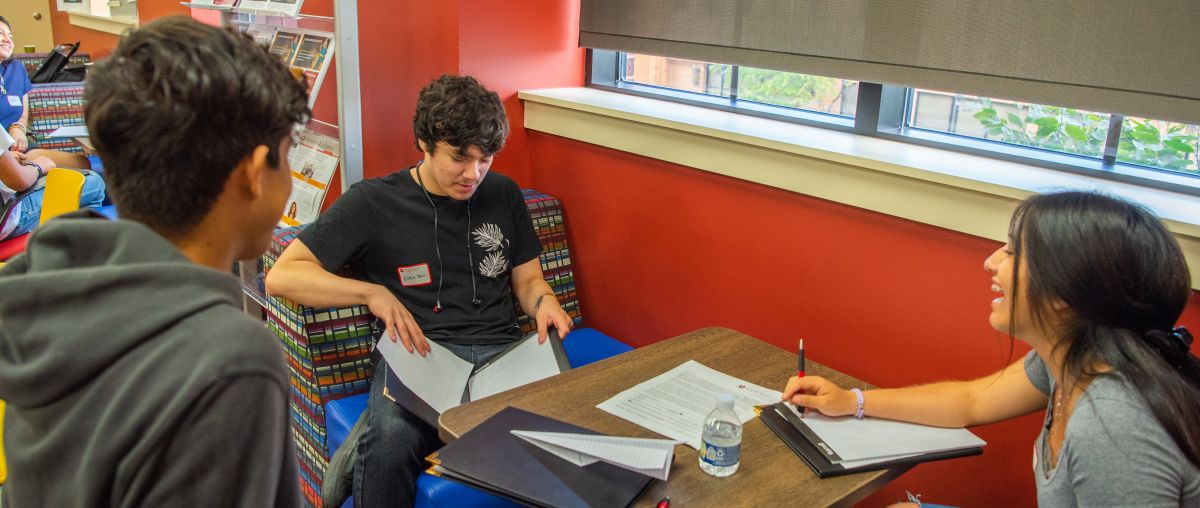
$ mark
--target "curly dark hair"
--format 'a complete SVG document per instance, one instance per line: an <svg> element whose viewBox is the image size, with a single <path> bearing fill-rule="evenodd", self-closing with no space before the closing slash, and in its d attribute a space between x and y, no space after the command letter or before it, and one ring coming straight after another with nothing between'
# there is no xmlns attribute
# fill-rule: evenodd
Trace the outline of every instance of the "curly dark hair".
<svg viewBox="0 0 1200 508"><path fill-rule="evenodd" d="M159 19L126 35L110 57L90 69L85 90L87 128L105 167L109 189L121 216L137 220L166 235L185 235L210 212L234 168L260 145L269 147L268 163L277 169L287 154L279 154L279 145L310 116L306 88L281 61L248 36L229 29L213 27L180 15Z"/></svg>
<svg viewBox="0 0 1200 508"><path fill-rule="evenodd" d="M432 152L440 140L462 151L472 145L476 146L486 155L495 154L503 148L509 132L507 116L498 95L482 86L474 77L444 75L425 86L420 92L413 121L414 145L420 150L420 141Z"/></svg>

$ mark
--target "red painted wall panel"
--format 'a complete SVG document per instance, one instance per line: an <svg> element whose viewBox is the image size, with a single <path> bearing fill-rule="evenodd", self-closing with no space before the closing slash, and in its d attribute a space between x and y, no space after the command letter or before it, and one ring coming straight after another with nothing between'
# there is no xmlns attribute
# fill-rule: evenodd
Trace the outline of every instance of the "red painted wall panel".
<svg viewBox="0 0 1200 508"><path fill-rule="evenodd" d="M67 13L59 10L55 1L50 0L51 19L54 40L60 44L81 41L81 51L88 52L93 60L98 60L110 54L119 40L119 36L76 26L71 24ZM190 9L181 5L178 1L167 0L138 1L138 9L139 23L144 24L155 19L170 15L190 15ZM45 51L44 47L38 50Z"/></svg>
<svg viewBox="0 0 1200 508"><path fill-rule="evenodd" d="M704 326L729 326L794 352L796 339L805 337L807 357L876 385L893 386L985 375L1022 356L1029 348L992 330L986 321L993 294L982 262L1000 243L727 177L536 132L527 133L534 186L563 200L585 323L639 347ZM1008 422L973 429L989 443L983 456L919 466L864 503L874 507L901 499L905 490L922 493L929 502L970 506L1035 505L1030 453L1042 416L1036 414ZM1200 326L1200 302L1193 301L1183 321L1195 329Z"/></svg>
<svg viewBox="0 0 1200 508"><path fill-rule="evenodd" d="M81 42L80 51L88 53L93 61L102 59L108 56L115 47L119 37L116 35L75 26L70 24L68 14L58 10L55 2L51 2L51 20L53 35L53 39L56 44L65 44ZM38 48L39 51L47 51L49 48Z"/></svg>
<svg viewBox="0 0 1200 508"><path fill-rule="evenodd" d="M505 106L512 132L504 150L496 158L494 167L525 186L531 181L527 142L523 125L523 108L516 95L520 89L581 86L583 82L584 51L578 47L578 25L579 7L577 2L534 0L513 0L501 4L488 0L462 0L460 10L460 58L459 73L473 76L498 93Z"/></svg>

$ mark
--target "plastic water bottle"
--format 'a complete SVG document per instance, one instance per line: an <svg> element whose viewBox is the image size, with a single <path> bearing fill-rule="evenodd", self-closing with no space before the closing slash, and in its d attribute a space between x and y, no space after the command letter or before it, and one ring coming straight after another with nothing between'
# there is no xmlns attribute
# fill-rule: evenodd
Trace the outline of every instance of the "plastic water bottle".
<svg viewBox="0 0 1200 508"><path fill-rule="evenodd" d="M734 410L734 397L730 394L722 394L717 397L716 408L705 417L699 460L699 465L704 472L717 477L725 477L734 474L740 465L740 448L742 437L742 425Z"/></svg>

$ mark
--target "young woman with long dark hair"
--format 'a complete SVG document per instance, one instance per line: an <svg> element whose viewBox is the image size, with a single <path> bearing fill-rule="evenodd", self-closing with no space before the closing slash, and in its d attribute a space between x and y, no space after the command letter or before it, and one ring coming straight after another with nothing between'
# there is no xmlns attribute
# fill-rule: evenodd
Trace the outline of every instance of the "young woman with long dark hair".
<svg viewBox="0 0 1200 508"><path fill-rule="evenodd" d="M1035 195L1020 204L1011 219L1008 243L987 258L984 264L1000 297L993 300L989 321L992 327L1030 345L1034 351L997 373L976 380L946 382L903 388L864 391L846 390L820 377L790 378L784 391L784 399L832 416L859 415L950 427L972 426L1006 420L1045 408L1045 425L1034 445L1034 469L1040 506L1200 506L1200 360L1190 352L1191 334L1175 325L1190 297L1190 275L1179 246L1160 220L1141 207L1104 195L1080 191Z"/></svg>

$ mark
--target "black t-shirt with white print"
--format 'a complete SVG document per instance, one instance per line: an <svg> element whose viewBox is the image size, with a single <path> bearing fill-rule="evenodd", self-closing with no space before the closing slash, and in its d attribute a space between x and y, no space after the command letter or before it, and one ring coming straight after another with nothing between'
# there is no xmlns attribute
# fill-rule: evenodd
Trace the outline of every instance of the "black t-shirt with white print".
<svg viewBox="0 0 1200 508"><path fill-rule="evenodd" d="M483 179L472 198L464 202L431 194L432 206L408 169L379 178L365 180L352 186L324 214L297 237L315 254L325 269L336 273L347 267L368 281L388 287L413 315L428 339L458 344L490 344L510 342L518 337L511 288L511 268L537 258L541 249L519 187L507 176L492 172ZM441 312L434 312L440 283ZM434 225L435 207L437 219L436 232Z"/></svg>

